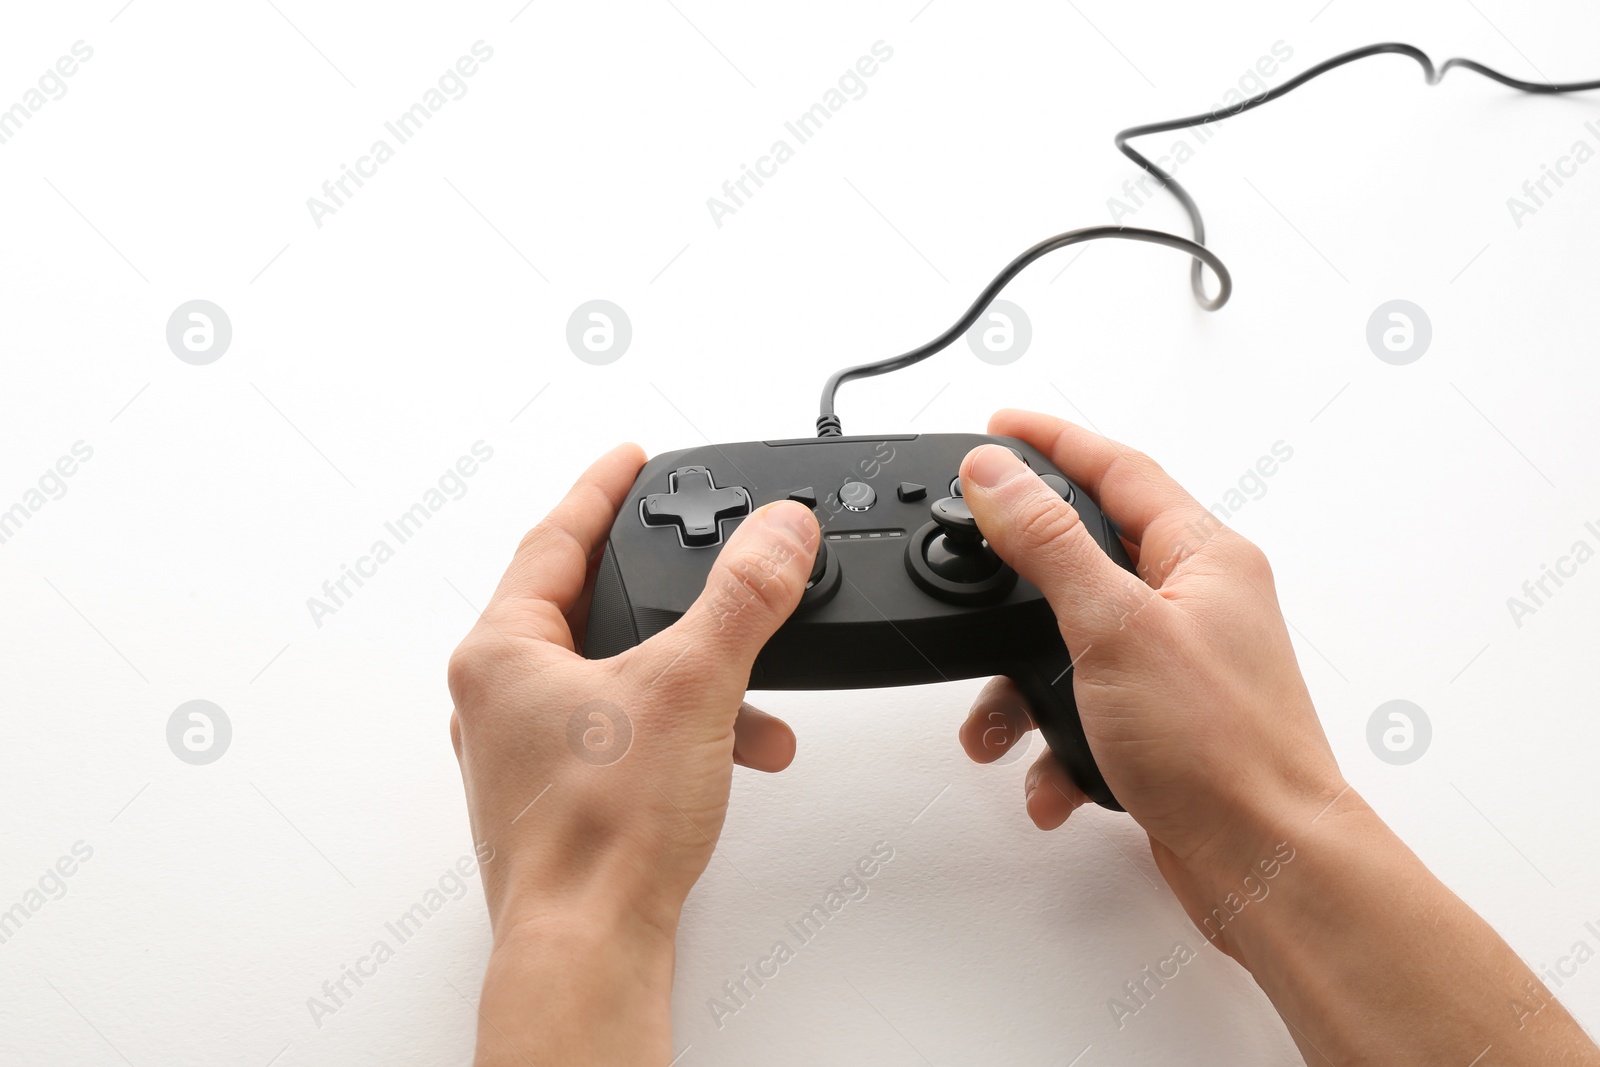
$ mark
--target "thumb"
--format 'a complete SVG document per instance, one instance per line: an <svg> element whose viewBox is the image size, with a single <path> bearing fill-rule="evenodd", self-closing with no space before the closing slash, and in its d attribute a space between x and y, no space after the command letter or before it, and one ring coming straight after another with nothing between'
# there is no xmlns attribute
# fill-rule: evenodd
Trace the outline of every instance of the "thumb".
<svg viewBox="0 0 1600 1067"><path fill-rule="evenodd" d="M742 694L755 658L770 637L790 616L805 590L820 538L820 528L809 508L792 501L780 501L759 508L738 526L714 563L702 593L678 621L640 646L647 660L661 673L690 662L709 667L711 676L732 682Z"/></svg>
<svg viewBox="0 0 1600 1067"><path fill-rule="evenodd" d="M1005 446L984 444L967 455L960 472L964 497L990 546L1005 562L1045 594L1071 646L1120 628L1122 621L1145 607L1156 594L1147 585L1117 565L1086 528L1077 511Z"/></svg>

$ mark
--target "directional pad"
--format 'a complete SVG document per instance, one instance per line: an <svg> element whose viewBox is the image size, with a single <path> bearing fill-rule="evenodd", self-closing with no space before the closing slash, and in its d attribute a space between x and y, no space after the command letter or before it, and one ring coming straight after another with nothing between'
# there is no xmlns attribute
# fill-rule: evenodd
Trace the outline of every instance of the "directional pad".
<svg viewBox="0 0 1600 1067"><path fill-rule="evenodd" d="M648 527L672 526L677 528L680 541L684 547L707 547L721 542L721 524L724 520L746 516L753 508L748 490L738 486L716 488L710 470L703 466L686 466L673 471L669 478L670 492L649 494L641 503L641 520Z"/></svg>

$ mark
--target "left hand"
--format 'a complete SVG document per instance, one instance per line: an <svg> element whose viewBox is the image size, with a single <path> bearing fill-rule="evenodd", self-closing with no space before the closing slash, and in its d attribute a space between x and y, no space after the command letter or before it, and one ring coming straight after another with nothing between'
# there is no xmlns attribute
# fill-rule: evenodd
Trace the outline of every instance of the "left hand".
<svg viewBox="0 0 1600 1067"><path fill-rule="evenodd" d="M489 605L450 659L451 733L462 772L494 938L478 1009L478 1067L540 1063L665 1063L672 1059L670 1005L676 925L686 896L712 856L726 813L734 764L775 772L791 762L796 742L788 725L742 702L755 656L800 601L821 535L814 515L788 500L759 508L735 529L713 566L704 592L678 622L638 646L604 661L579 655L600 550L644 460L638 447L625 444L597 460L556 508L524 538Z"/></svg>
<svg viewBox="0 0 1600 1067"><path fill-rule="evenodd" d="M475 841L494 856L484 867L486 892L497 941L511 925L537 913L602 899L670 936L687 893L709 862L724 820L734 763L768 772L784 769L792 759L796 741L788 725L741 702L754 657L800 601L821 532L807 508L787 500L763 507L741 523L723 547L700 598L677 623L611 660L586 660L578 651L598 554L645 458L636 446L626 444L607 453L582 476L563 501L524 538L483 615L451 657L448 682L455 703L450 729L462 771Z"/></svg>

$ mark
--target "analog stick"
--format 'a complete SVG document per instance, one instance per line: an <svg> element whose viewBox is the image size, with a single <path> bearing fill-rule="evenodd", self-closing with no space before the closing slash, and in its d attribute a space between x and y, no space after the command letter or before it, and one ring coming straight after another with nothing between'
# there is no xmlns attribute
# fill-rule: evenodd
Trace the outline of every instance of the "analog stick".
<svg viewBox="0 0 1600 1067"><path fill-rule="evenodd" d="M961 497L947 497L935 501L931 507L931 515L940 532L927 540L923 551L928 568L935 574L948 581L960 583L980 583L994 577L1004 565L992 549L988 547L967 502Z"/></svg>
<svg viewBox="0 0 1600 1067"><path fill-rule="evenodd" d="M828 560L828 551L824 540L819 540L816 550L812 569L806 584L806 589L809 590L821 582L826 572Z"/></svg>

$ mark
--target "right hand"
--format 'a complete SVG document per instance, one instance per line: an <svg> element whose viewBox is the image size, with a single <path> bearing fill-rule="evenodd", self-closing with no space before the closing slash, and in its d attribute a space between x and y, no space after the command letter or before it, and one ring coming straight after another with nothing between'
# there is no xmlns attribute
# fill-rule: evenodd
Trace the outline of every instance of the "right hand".
<svg viewBox="0 0 1600 1067"><path fill-rule="evenodd" d="M1310 819L1347 790L1300 673L1266 559L1259 549L1221 523L1148 457L1063 420L1033 413L1002 410L989 422L989 433L1023 439L1038 448L1118 524L1141 582L1112 561L1084 527L1075 510L1004 447L984 445L967 455L960 472L966 500L993 550L1048 597L1075 663L1075 696L1090 749L1114 795L1148 833L1156 863L1194 918L1207 908L1210 881L1259 860L1287 819ZM1000 677L982 692L960 732L970 758L986 764L1000 757L1033 725L1016 686ZM1057 827L1086 799L1047 750L1027 775L1027 811L1043 830Z"/></svg>

